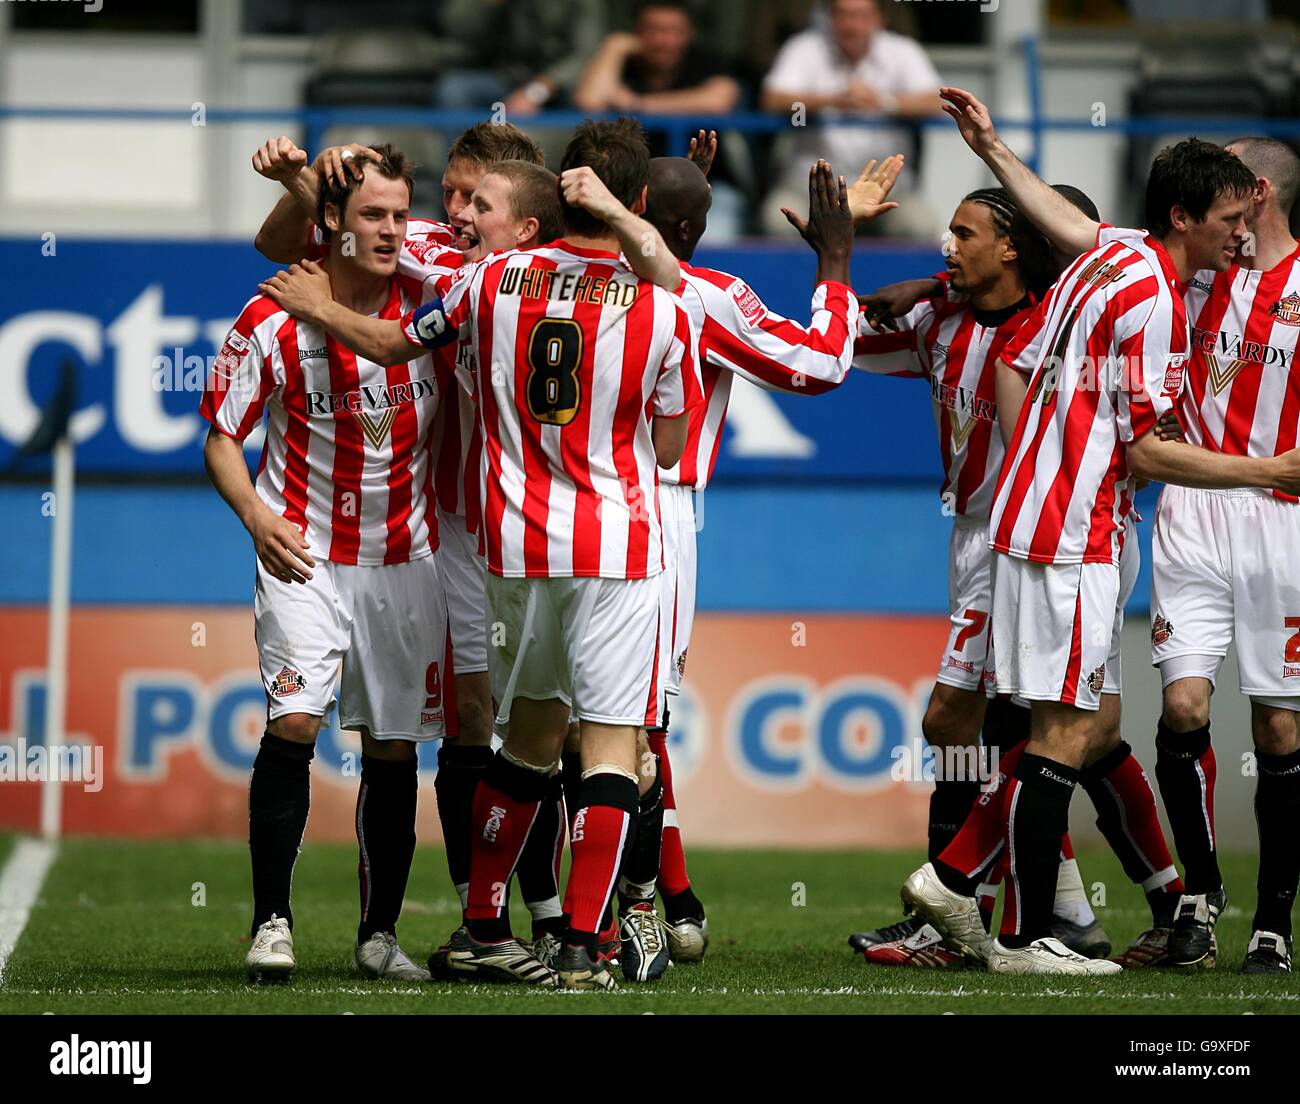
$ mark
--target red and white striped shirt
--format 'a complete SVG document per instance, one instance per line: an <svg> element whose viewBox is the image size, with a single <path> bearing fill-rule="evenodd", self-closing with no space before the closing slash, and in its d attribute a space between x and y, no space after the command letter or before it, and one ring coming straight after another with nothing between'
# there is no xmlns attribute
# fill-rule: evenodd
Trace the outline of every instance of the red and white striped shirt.
<svg viewBox="0 0 1300 1104"><path fill-rule="evenodd" d="M1043 563L1118 562L1134 488L1125 447L1153 428L1158 418L1173 408L1182 389L1188 350L1187 316L1173 262L1162 245L1143 231L1102 227L1098 246L1076 259L1051 289L1041 305L1005 347L1002 360L1033 378L999 477L990 518L990 544L996 551Z"/></svg>
<svg viewBox="0 0 1300 1104"><path fill-rule="evenodd" d="M1232 455L1268 458L1295 448L1300 420L1300 367L1294 362L1300 335L1300 252L1300 248L1269 270L1253 270L1234 265L1225 272L1199 271L1183 289L1192 331L1191 352L1180 411L1188 441L1213 451ZM1295 503L1296 497L1275 491L1276 497Z"/></svg>
<svg viewBox="0 0 1300 1104"><path fill-rule="evenodd" d="M314 325L292 317L269 298L258 295L245 306L216 359L199 411L218 430L241 441L268 415L267 435L255 479L256 493L273 510L305 531L313 555L336 563L367 566L401 563L427 556L438 546L437 525L433 507L429 443L440 394L452 381L437 371L429 355L390 368L364 360ZM396 320L420 303L418 285L394 277L387 302L377 317Z"/></svg>
<svg viewBox="0 0 1300 1104"><path fill-rule="evenodd" d="M811 395L824 393L843 382L849 369L858 310L857 298L848 286L827 280L814 289L809 328L771 312L741 279L723 272L682 264L683 284L678 292L695 334L705 402L690 413L687 444L679 464L660 473L661 482L704 489L715 466L734 377L738 375L765 389Z"/></svg>
<svg viewBox="0 0 1300 1104"><path fill-rule="evenodd" d="M688 318L673 295L637 278L615 254L556 241L532 250L501 253L462 270L446 294L441 310L405 319L409 339L421 344L456 331L468 343L474 366L484 446L481 465L484 539L489 570L500 576L642 578L662 572L663 560L651 418L679 416L701 398Z"/></svg>
<svg viewBox="0 0 1300 1104"><path fill-rule="evenodd" d="M997 422L995 367L1005 347L1034 309L1027 302L1007 310L985 314L974 309L968 301L944 299L924 300L897 321L899 332L875 329L861 317L853 366L872 373L929 379L944 479L940 494L956 516L987 520L1005 451Z"/></svg>

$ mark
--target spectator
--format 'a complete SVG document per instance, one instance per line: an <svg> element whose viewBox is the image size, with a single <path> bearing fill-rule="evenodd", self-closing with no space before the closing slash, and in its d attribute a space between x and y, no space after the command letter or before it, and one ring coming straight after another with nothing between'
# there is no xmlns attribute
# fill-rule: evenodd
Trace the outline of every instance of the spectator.
<svg viewBox="0 0 1300 1104"><path fill-rule="evenodd" d="M801 104L809 119L776 147L781 160L776 184L765 201L761 221L767 233L788 235L792 230L780 211L781 206L797 209L806 192L808 165L822 156L850 180L868 161L901 152L913 163L916 153L911 133L904 126L816 126L811 117L857 116L909 120L940 114L939 76L922 48L913 40L883 29L883 18L877 0L828 0L829 20L825 27L813 26L785 42L762 84L761 105L764 111L791 115ZM906 168L893 192L901 207L869 225L882 235L924 238L935 233L934 219L917 192L914 171Z"/></svg>
<svg viewBox="0 0 1300 1104"><path fill-rule="evenodd" d="M725 115L735 110L742 89L716 54L694 44L694 29L687 4L666 0L648 0L638 6L633 33L611 33L599 47L579 80L572 99L579 110L595 113L611 111L671 115ZM728 178L721 164L711 178L713 197L707 234L710 241L728 240L740 234L743 202L739 191ZM651 156L661 156L669 152L663 134L650 135Z"/></svg>
<svg viewBox="0 0 1300 1104"><path fill-rule="evenodd" d="M566 102L587 58L598 47L606 26L605 5L599 0L491 0L446 0L442 24L444 34L466 52L464 65L445 71L437 89L438 106L449 109L486 110L494 103L503 102L507 117L528 116Z"/></svg>

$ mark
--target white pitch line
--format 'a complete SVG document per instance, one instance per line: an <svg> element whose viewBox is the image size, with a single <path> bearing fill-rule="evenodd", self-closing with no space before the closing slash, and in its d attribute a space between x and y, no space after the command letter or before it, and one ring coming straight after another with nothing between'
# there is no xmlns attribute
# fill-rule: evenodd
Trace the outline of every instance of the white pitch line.
<svg viewBox="0 0 1300 1104"><path fill-rule="evenodd" d="M1104 990L1054 990L1010 992L987 989L910 989L903 987L858 988L854 987L830 988L803 987L780 989L721 987L694 987L689 990L622 989L593 998L584 993L548 990L519 989L513 994L525 999L604 999L660 997L665 1000L693 996L770 997L795 996L840 997L917 997L964 999L982 997L1012 998L1018 1000L1069 1000L1102 997L1115 1002L1152 1001L1166 1002L1178 999L1179 994L1163 992L1123 993ZM128 986L97 988L54 988L5 991L8 996L64 997L69 996L130 996L165 997L211 995L232 996L255 991L244 985L238 987L172 988L152 989ZM309 987L292 985L277 991L303 997L348 996L375 998L402 996L436 1001L442 992L423 986L384 988L349 985ZM1208 999L1239 1002L1269 1000L1292 1003L1300 1001L1300 993L1205 993ZM455 987L460 994L504 994L503 987L462 984Z"/></svg>
<svg viewBox="0 0 1300 1104"><path fill-rule="evenodd" d="M0 873L0 985L3 985L5 968L25 928L32 908L37 898L56 853L56 845L49 841L23 839L18 841Z"/></svg>

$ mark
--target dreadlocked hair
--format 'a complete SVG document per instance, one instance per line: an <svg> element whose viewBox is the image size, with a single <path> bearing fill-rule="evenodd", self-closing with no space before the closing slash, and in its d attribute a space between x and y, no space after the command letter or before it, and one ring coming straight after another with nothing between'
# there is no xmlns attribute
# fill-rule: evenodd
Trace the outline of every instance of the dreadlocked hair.
<svg viewBox="0 0 1300 1104"><path fill-rule="evenodd" d="M981 204L989 210L995 230L999 236L1010 236L1012 225L1016 217L1018 210L1011 196L1005 189L999 187L979 189L969 193L963 198L963 202L972 202Z"/></svg>

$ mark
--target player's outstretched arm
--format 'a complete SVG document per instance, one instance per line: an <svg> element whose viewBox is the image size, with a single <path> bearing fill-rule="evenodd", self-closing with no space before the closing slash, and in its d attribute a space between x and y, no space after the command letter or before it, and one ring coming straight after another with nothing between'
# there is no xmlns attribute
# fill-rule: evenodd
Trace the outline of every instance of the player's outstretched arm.
<svg viewBox="0 0 1300 1104"><path fill-rule="evenodd" d="M281 271L260 285L258 289L295 317L320 325L336 340L366 359L382 365L403 363L423 354L425 350L407 339L400 321L395 319L384 320L359 314L336 302L332 296L328 273L322 266L309 260Z"/></svg>
<svg viewBox="0 0 1300 1104"><path fill-rule="evenodd" d="M309 543L298 527L274 512L258 497L250 478L241 443L214 427L209 430L204 449L205 468L214 486L250 534L258 557L268 572L285 581L304 583L311 578L315 562L308 550Z"/></svg>
<svg viewBox="0 0 1300 1104"><path fill-rule="evenodd" d="M1224 489L1247 487L1274 489L1294 495L1300 494L1300 449L1294 449L1277 457L1267 458L1242 457L1214 452L1171 439L1162 440L1156 432L1148 432L1128 445L1128 459L1131 470L1141 478L1195 488Z"/></svg>
<svg viewBox="0 0 1300 1104"><path fill-rule="evenodd" d="M563 199L572 206L580 207L607 224L619 239L620 247L630 266L637 275L675 293L682 282L680 265L654 226L629 210L617 199L588 165L563 172L559 180Z"/></svg>
<svg viewBox="0 0 1300 1104"><path fill-rule="evenodd" d="M875 329L900 332L899 319L909 314L919 302L944 295L944 281L934 277L900 281L880 288L866 295L858 296L859 304L866 322Z"/></svg>
<svg viewBox="0 0 1300 1104"><path fill-rule="evenodd" d="M307 154L288 138L282 137L267 140L255 153L252 159L253 168L259 175L282 184L286 191L266 218L255 238L255 248L270 260L286 264L301 259L309 247L311 213L303 208L310 192L311 211L314 211L316 190L313 170L307 168Z"/></svg>
<svg viewBox="0 0 1300 1104"><path fill-rule="evenodd" d="M1095 247L1100 225L1088 217L1035 174L1002 142L995 129L988 108L970 93L955 87L940 88L944 111L955 120L966 143L989 167L1027 217L1060 249L1077 255Z"/></svg>

